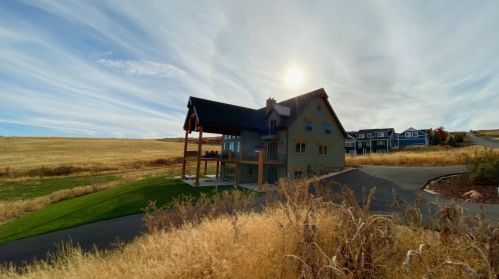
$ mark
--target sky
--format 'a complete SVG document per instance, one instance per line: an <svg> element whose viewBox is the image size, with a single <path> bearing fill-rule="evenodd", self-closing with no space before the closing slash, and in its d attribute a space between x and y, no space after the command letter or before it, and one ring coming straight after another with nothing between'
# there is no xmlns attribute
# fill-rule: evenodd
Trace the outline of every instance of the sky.
<svg viewBox="0 0 499 279"><path fill-rule="evenodd" d="M393 127L399 133L411 127L423 129L443 126L449 131L499 128L499 37L496 30L499 25L499 1L353 1L258 1L182 1L33 0L29 1L0 1L0 136L59 136L82 137L157 138L183 136L183 127L189 95L257 109L265 106L265 100L270 97L280 101L321 88L326 90L331 104L346 130Z"/></svg>

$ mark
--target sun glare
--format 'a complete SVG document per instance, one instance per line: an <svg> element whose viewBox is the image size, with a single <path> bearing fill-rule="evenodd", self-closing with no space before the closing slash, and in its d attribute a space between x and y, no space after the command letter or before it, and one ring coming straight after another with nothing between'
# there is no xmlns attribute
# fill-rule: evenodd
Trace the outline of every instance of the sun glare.
<svg viewBox="0 0 499 279"><path fill-rule="evenodd" d="M301 71L297 68L292 68L287 72L286 77L286 81L289 86L294 87L295 87L300 84L303 78L303 75Z"/></svg>

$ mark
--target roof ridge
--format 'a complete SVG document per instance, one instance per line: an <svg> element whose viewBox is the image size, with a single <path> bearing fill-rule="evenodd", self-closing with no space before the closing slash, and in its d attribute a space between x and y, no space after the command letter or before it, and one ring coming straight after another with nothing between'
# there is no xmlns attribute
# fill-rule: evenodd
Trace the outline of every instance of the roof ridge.
<svg viewBox="0 0 499 279"><path fill-rule="evenodd" d="M256 111L260 109L255 109L247 107L240 106L232 104L220 102L219 101L215 101L202 98L196 97L191 96L190 98L192 98L205 101L212 102L220 104L227 105L235 107L247 109Z"/></svg>

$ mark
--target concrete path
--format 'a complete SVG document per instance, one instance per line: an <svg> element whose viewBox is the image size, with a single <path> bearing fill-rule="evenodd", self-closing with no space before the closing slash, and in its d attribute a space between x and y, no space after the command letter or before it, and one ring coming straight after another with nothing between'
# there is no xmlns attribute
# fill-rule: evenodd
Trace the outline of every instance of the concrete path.
<svg viewBox="0 0 499 279"><path fill-rule="evenodd" d="M480 145L488 147L499 148L499 141L494 140L488 137L468 137L467 136L466 141L470 141L473 145Z"/></svg>
<svg viewBox="0 0 499 279"><path fill-rule="evenodd" d="M19 266L24 261L30 261L35 257L39 259L45 259L48 251L56 251L55 244L72 239L73 243L79 243L84 250L91 250L94 242L99 249L107 249L113 247L109 245L118 238L122 241L129 241L147 231L143 224L142 218L143 213L129 216L107 220L15 241L0 245L0 264L4 262L12 262ZM335 182L348 185L354 191L358 202L362 204L362 187L370 188L374 186L378 187L378 191L375 195L371 207L372 212L390 212L393 199L391 188L395 188L399 199L403 199L409 202L413 202L417 194L424 192L420 190L427 181L445 175L465 172L464 166L457 166L453 167L405 167L401 168L395 167L369 167L351 170L324 179L325 182ZM499 217L499 205L485 205L486 218L495 219ZM479 204L465 204L470 214L474 215L479 212ZM435 196L425 192L424 197L425 201L435 201ZM257 197L257 207L265 204L265 197ZM342 187L333 185L334 191L339 191ZM447 200L439 199L443 202L450 202Z"/></svg>

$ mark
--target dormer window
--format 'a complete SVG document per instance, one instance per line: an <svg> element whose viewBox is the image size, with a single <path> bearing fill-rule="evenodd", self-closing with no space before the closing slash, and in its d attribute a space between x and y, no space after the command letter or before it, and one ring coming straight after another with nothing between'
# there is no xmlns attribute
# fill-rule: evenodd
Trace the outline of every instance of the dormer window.
<svg viewBox="0 0 499 279"><path fill-rule="evenodd" d="M372 138L373 136L373 134L367 134L367 138Z"/></svg>
<svg viewBox="0 0 499 279"><path fill-rule="evenodd" d="M418 132L412 132L412 137L418 137Z"/></svg>
<svg viewBox="0 0 499 279"><path fill-rule="evenodd" d="M383 132L378 132L377 135L377 137L384 137L385 135L385 133Z"/></svg>
<svg viewBox="0 0 499 279"><path fill-rule="evenodd" d="M365 138L365 135L363 134L357 134L357 138L362 139L360 138Z"/></svg>

